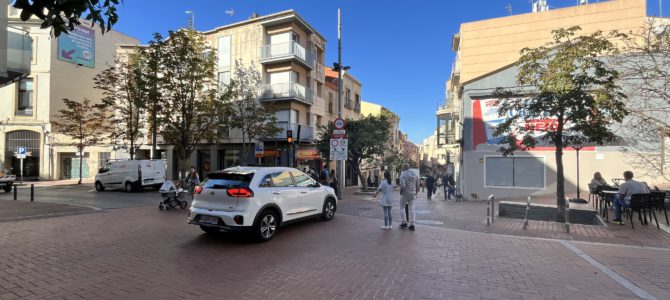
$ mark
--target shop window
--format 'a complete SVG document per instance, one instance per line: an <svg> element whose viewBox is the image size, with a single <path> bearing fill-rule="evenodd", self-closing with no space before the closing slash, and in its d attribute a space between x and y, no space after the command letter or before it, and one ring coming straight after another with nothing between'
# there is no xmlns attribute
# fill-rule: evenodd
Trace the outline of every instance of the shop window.
<svg viewBox="0 0 670 300"><path fill-rule="evenodd" d="M545 163L544 158L536 157L486 157L485 164L485 187L506 187L529 188L545 188Z"/></svg>

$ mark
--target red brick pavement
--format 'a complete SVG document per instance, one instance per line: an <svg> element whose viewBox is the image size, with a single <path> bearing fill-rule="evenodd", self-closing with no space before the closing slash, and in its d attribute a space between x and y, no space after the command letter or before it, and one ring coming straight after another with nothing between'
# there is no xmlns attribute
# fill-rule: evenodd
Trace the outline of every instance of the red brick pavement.
<svg viewBox="0 0 670 300"><path fill-rule="evenodd" d="M433 226L446 228L498 234L594 242L633 245L651 247L663 247L670 248L670 234L657 228L654 223L647 226L641 226L636 220L636 226L634 230L629 224L623 225L610 224L606 227L577 224L571 224L571 233L565 233L563 223L536 221L530 220L528 227L524 230L523 225L524 221L520 219L501 218L496 217L494 223L487 227L486 222L486 201L445 202L441 192L431 200L426 199L425 193L420 193L416 201L417 218L418 222L437 223ZM378 204L378 199L374 199L369 196L355 195L346 195L341 213L383 220L382 211ZM394 208L394 220L399 222L400 214L399 208ZM660 224L665 221L664 217L658 220Z"/></svg>
<svg viewBox="0 0 670 300"><path fill-rule="evenodd" d="M379 221L339 214L332 222L305 222L286 227L269 243L255 244L234 236L206 236L195 226L185 224L185 211L160 212L151 206L55 218L3 223L0 232L0 299L244 299L547 299L633 299L633 294L564 247L558 241L521 238L458 231L422 226L415 232L397 230L383 231L378 228ZM660 296L667 292L668 276L653 282L648 291ZM664 268L652 271L660 275L668 266L648 264L645 269ZM601 245L597 251L616 251L618 246ZM632 254L617 251L623 260ZM639 274L634 267L629 274ZM630 269L624 264L621 273Z"/></svg>

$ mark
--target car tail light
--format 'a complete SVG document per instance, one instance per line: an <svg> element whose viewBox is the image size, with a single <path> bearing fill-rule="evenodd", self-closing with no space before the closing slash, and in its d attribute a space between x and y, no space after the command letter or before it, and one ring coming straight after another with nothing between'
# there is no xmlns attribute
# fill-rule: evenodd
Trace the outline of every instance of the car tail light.
<svg viewBox="0 0 670 300"><path fill-rule="evenodd" d="M227 192L228 196L233 197L241 197L246 198L253 197L253 191L252 191L248 188L232 188L227 190Z"/></svg>
<svg viewBox="0 0 670 300"><path fill-rule="evenodd" d="M194 193L196 194L200 194L202 192L203 188L202 186L196 186L194 189Z"/></svg>

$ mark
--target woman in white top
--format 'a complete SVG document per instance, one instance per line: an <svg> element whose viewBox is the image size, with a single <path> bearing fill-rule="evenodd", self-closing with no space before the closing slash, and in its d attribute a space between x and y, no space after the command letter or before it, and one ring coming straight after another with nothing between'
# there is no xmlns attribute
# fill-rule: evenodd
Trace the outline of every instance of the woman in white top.
<svg viewBox="0 0 670 300"><path fill-rule="evenodd" d="M393 196L394 190L393 186L391 182L391 176L389 172L384 172L384 179L378 188L374 195L375 198L379 192L382 192L382 196L380 200L380 203L383 209L384 215L384 226L380 226L383 229L389 230L392 229L392 221L391 210L393 206Z"/></svg>

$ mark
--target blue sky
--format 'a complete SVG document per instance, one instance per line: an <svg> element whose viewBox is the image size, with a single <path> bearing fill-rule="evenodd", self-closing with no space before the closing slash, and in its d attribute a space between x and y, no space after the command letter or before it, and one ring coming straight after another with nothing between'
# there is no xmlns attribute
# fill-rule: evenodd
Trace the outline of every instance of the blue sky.
<svg viewBox="0 0 670 300"><path fill-rule="evenodd" d="M505 8L510 3L514 14L530 12L531 6L528 0L483 0L477 1L429 0L341 0L337 1L307 0L180 0L125 0L120 9L120 20L114 29L139 39L145 44L154 32L164 33L187 25L186 9L195 11L195 24L197 30L206 30L246 19L254 12L264 15L293 8L327 39L326 64L330 65L337 60L337 7L342 8L343 20L343 64L352 66L351 73L363 83L363 100L382 104L401 116L401 130L408 133L411 141L418 143L431 134L436 126L435 111L438 105L444 102L445 82L449 76L454 55L450 49L452 35L458 31L460 23L505 16L509 14ZM578 0L548 0L550 8L555 8L575 5ZM648 15L658 15L658 0L648 0ZM665 17L670 15L670 1L666 1ZM231 17L223 12L232 8L236 14Z"/></svg>

